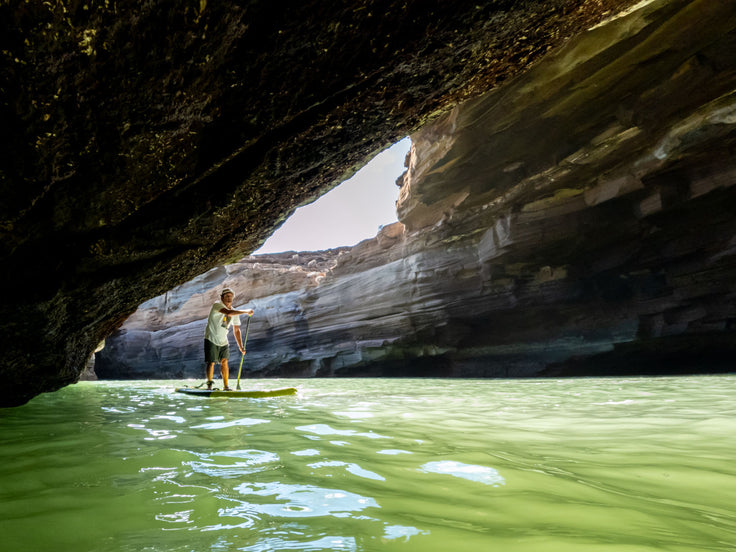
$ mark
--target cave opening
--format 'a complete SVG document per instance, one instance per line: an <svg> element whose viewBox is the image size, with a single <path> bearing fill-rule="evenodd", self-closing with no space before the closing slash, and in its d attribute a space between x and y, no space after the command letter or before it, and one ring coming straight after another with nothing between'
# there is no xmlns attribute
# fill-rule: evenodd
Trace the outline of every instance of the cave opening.
<svg viewBox="0 0 736 552"><path fill-rule="evenodd" d="M290 293L314 288L322 282L344 253L376 240L391 227L399 226L396 206L412 143L407 136L382 151L351 177L311 203L296 210L257 251L233 263L216 267L161 295L144 302L97 350L87 376L102 379L142 379L158 377L188 378L201 376L200 327L210 307L224 287L231 288L236 296L234 308L252 307L257 311L249 342L249 377L268 377L288 372L291 377L312 373L319 362L286 362L274 353L274 344L296 332L299 341L298 348L307 350L310 330L303 305L297 300L288 299Z"/></svg>
<svg viewBox="0 0 736 552"><path fill-rule="evenodd" d="M400 187L395 183L405 170L405 160L411 146L410 138L406 137L382 151L351 177L314 201L297 209L253 255L261 255L291 251L300 252L325 250L354 245L365 239L373 238L382 226L397 222L396 203Z"/></svg>

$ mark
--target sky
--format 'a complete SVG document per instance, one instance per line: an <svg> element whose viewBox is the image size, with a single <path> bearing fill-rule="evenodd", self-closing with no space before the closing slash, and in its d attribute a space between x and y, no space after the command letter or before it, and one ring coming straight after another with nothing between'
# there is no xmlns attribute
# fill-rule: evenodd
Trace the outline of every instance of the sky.
<svg viewBox="0 0 736 552"><path fill-rule="evenodd" d="M316 251L343 246L352 246L365 239L374 237L381 226L397 221L395 205L400 190L394 181L405 171L404 159L411 146L410 138L405 138L379 154L351 178L310 204L299 208L254 254L274 253L288 251Z"/></svg>

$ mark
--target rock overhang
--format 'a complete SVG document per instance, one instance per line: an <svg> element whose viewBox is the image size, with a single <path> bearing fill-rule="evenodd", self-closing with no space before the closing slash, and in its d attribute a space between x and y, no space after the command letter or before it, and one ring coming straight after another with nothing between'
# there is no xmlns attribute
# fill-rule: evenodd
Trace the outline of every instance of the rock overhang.
<svg viewBox="0 0 736 552"><path fill-rule="evenodd" d="M736 73L732 56L736 6L703 2L657 0L640 4L634 12L579 35L517 79L460 106L413 134L407 172L400 180L399 221L373 238L339 253L326 266L325 276L305 284L311 261L306 253L247 258L227 267L228 279L260 314L251 328L248 374L259 376L384 376L529 377L545 375L699 374L732 370L736 350L734 284L736 277L733 150ZM110 347L97 356L101 377L153 377L165 370L171 377L199 377L202 364L196 347L209 304L200 300L195 310L161 309L161 303L178 303L203 289L191 282L141 309L108 340ZM156 328L143 321L153 315L159 320ZM217 297L217 287L207 290L212 301Z"/></svg>
<svg viewBox="0 0 736 552"><path fill-rule="evenodd" d="M334 6L308 1L284 8L274 3L201 3L182 7L177 3L8 3L2 6L2 115L4 130L2 181L2 284L7 293L0 314L5 355L1 369L7 383L0 398L2 405L20 404L40 393L75 381L98 342L124 320L140 303L214 266L253 251L290 212L351 174L376 152L460 101L485 91L519 73L570 36L635 3L631 1L556 0L523 3L349 2Z"/></svg>

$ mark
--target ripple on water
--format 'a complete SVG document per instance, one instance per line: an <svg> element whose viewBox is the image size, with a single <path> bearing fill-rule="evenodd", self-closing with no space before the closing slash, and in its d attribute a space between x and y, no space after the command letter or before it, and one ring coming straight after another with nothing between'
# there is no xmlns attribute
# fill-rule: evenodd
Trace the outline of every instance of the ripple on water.
<svg viewBox="0 0 736 552"><path fill-rule="evenodd" d="M195 472L214 477L225 478L232 478L256 473L279 461L279 455L273 452L249 449L245 450L222 451L215 453L194 453L200 460L183 462Z"/></svg>
<svg viewBox="0 0 736 552"><path fill-rule="evenodd" d="M223 510L221 515L236 517L244 516L248 518L261 515L273 518L302 518L332 516L342 518L367 509L379 507L374 498L343 490L306 485L285 484L280 482L270 483L243 483L234 489L245 498L239 505Z"/></svg>
<svg viewBox="0 0 736 552"><path fill-rule="evenodd" d="M381 481L385 481L385 478L371 471L362 468L358 465L354 463L350 463L339 461L325 461L308 464L308 467L316 469L334 467L344 468L346 472L350 473L359 477Z"/></svg>
<svg viewBox="0 0 736 552"><path fill-rule="evenodd" d="M444 460L425 463L419 470L428 473L432 473L444 475L448 475L493 486L505 485L505 479L493 468L475 465L470 465L455 461Z"/></svg>
<svg viewBox="0 0 736 552"><path fill-rule="evenodd" d="M292 451L291 454L295 456L318 456L320 455L320 451L315 449L303 449L305 450Z"/></svg>
<svg viewBox="0 0 736 552"><path fill-rule="evenodd" d="M337 429L325 424L314 424L312 425L295 427L296 430L311 433L322 436L336 435L343 436L365 437L372 439L389 439L390 437L378 434L372 431L366 432L361 432L354 430Z"/></svg>
<svg viewBox="0 0 736 552"><path fill-rule="evenodd" d="M291 541L280 538L270 538L261 540L258 544L252 546L248 546L238 549L244 552L263 552L269 550L297 550L306 552L323 551L327 550L332 551L347 551L354 552L358 550L357 544L354 538L334 535L336 536L328 536L313 540L298 540Z"/></svg>
<svg viewBox="0 0 736 552"><path fill-rule="evenodd" d="M263 424L270 423L270 420L249 418L240 418L240 419L225 421L215 421L203 424L192 426L192 429L206 429L211 430L224 429L234 427L242 427L240 426L248 427ZM219 416L211 419L223 420L224 417Z"/></svg>

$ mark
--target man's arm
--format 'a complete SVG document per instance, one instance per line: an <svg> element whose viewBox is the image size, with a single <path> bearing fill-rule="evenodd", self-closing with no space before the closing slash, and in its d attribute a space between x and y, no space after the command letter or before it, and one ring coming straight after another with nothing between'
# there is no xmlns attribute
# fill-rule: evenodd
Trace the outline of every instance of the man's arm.
<svg viewBox="0 0 736 552"><path fill-rule="evenodd" d="M242 354L245 354L245 349L242 344L241 331L239 326L233 326L233 332L239 349Z"/></svg>
<svg viewBox="0 0 736 552"><path fill-rule="evenodd" d="M254 312L252 309L249 309L244 311L229 309L228 309L224 307L218 311L221 313L229 316L236 315L241 315L246 314L250 316L252 316Z"/></svg>

